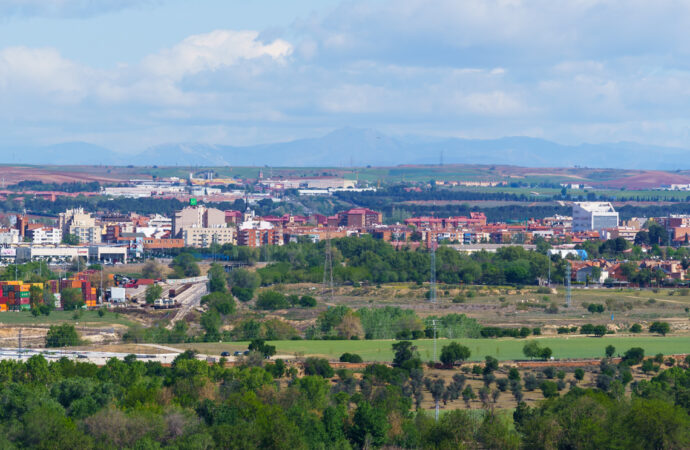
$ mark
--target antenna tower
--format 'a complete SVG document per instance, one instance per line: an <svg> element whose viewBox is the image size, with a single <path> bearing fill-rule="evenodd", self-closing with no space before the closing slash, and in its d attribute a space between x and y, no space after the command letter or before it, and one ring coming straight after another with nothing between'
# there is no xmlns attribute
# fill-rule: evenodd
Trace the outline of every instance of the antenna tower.
<svg viewBox="0 0 690 450"><path fill-rule="evenodd" d="M332 252L330 234L330 230L327 224L326 235L325 255L324 266L323 289L324 298L328 292L328 297L331 302L333 302L334 298L333 264L332 261Z"/></svg>

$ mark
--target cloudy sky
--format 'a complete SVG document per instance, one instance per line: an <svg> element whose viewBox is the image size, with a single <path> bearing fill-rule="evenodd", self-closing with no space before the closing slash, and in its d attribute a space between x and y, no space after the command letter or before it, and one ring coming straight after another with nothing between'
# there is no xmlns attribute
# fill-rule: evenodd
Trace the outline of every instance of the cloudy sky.
<svg viewBox="0 0 690 450"><path fill-rule="evenodd" d="M4 145L23 147L81 140L132 153L160 143L193 142L244 145L318 136L344 126L374 128L391 135L424 135L487 138L519 135L541 137L567 144L624 141L688 147L690 116L690 2L677 0L640 1L636 0L365 0L0 0L0 133Z"/></svg>

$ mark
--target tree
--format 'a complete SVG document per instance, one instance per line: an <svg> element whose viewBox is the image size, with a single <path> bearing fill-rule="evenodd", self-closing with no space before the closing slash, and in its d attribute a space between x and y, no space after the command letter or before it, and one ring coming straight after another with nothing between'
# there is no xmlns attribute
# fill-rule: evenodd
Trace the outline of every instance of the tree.
<svg viewBox="0 0 690 450"><path fill-rule="evenodd" d="M670 331L670 327L669 323L656 321L651 324L649 328L650 333L656 333L660 334L664 336Z"/></svg>
<svg viewBox="0 0 690 450"><path fill-rule="evenodd" d="M231 294L215 291L201 298L201 304L208 304L210 308L214 309L223 315L227 315L234 314L236 307L235 302Z"/></svg>
<svg viewBox="0 0 690 450"><path fill-rule="evenodd" d="M644 349L637 347L633 347L625 352L622 358L622 361L629 365L635 365L640 363L644 357Z"/></svg>
<svg viewBox="0 0 690 450"><path fill-rule="evenodd" d="M208 272L209 282L209 290L212 292L220 292L224 293L227 292L227 279L226 274L222 266L218 264L212 264Z"/></svg>
<svg viewBox="0 0 690 450"><path fill-rule="evenodd" d="M81 290L76 288L66 288L61 290L61 303L63 310L68 311L83 307L84 303Z"/></svg>
<svg viewBox="0 0 690 450"><path fill-rule="evenodd" d="M152 284L147 287L145 293L145 300L147 304L153 304L157 300L161 298L163 291L162 287L156 284Z"/></svg>
<svg viewBox="0 0 690 450"><path fill-rule="evenodd" d="M337 332L339 337L346 339L352 339L353 337L360 338L364 337L364 332L361 323L360 318L352 311L348 311L342 318L341 322L334 328Z"/></svg>
<svg viewBox="0 0 690 450"><path fill-rule="evenodd" d="M299 300L299 304L300 306L309 308L314 307L317 305L317 300L313 297L312 296L304 295Z"/></svg>
<svg viewBox="0 0 690 450"><path fill-rule="evenodd" d="M541 356L541 349L537 341L527 341L523 347L523 354L527 357L531 359Z"/></svg>
<svg viewBox="0 0 690 450"><path fill-rule="evenodd" d="M266 342L262 339L253 339L247 348L252 351L256 351L262 354L265 358L275 355L276 351L276 347L271 345L266 344Z"/></svg>
<svg viewBox="0 0 690 450"><path fill-rule="evenodd" d="M341 361L339 362L360 363L363 361L361 356L357 354L347 352L342 354L339 359Z"/></svg>
<svg viewBox="0 0 690 450"><path fill-rule="evenodd" d="M154 259L149 259L144 265L142 269L142 275L144 278L157 280L163 278L163 267Z"/></svg>
<svg viewBox="0 0 690 450"><path fill-rule="evenodd" d="M352 425L349 431L350 439L360 448L379 447L384 444L389 425L385 410L371 406L368 402L360 402L352 418Z"/></svg>
<svg viewBox="0 0 690 450"><path fill-rule="evenodd" d="M447 367L451 367L457 362L461 363L469 358L471 354L470 348L463 346L456 342L452 342L447 345L442 347L440 358L441 362Z"/></svg>
<svg viewBox="0 0 690 450"><path fill-rule="evenodd" d="M73 234L67 233L65 234L64 234L62 239L62 243L68 245L78 245L79 243L79 237Z"/></svg>
<svg viewBox="0 0 690 450"><path fill-rule="evenodd" d="M80 343L79 335L78 335L74 326L69 324L65 324L61 325L52 325L46 335L45 342L46 347L57 347L74 346Z"/></svg>
<svg viewBox="0 0 690 450"><path fill-rule="evenodd" d="M172 278L179 278L196 277L200 275L200 269L195 258L192 254L184 252L174 258L171 264L173 271Z"/></svg>
<svg viewBox="0 0 690 450"><path fill-rule="evenodd" d="M605 354L607 358L611 358L615 353L615 347L612 345L607 345L605 349Z"/></svg>
<svg viewBox="0 0 690 450"><path fill-rule="evenodd" d="M42 290L39 286L33 285L32 285L30 289L30 303L33 307L37 307L38 305L43 303L43 288Z"/></svg>
<svg viewBox="0 0 690 450"><path fill-rule="evenodd" d="M638 323L636 323L631 326L630 331L633 333L640 333L642 330L642 326Z"/></svg>
<svg viewBox="0 0 690 450"><path fill-rule="evenodd" d="M410 341L400 341L392 345L394 355L393 366L401 368L409 372L411 369L417 369L421 367L421 361L417 353L417 347Z"/></svg>
<svg viewBox="0 0 690 450"><path fill-rule="evenodd" d="M259 309L268 310L272 310L288 308L289 304L284 294L271 290L260 292L255 306Z"/></svg>
<svg viewBox="0 0 690 450"><path fill-rule="evenodd" d="M332 378L334 375L334 371L327 360L323 358L310 357L305 360L303 365L304 371L306 375L318 375L324 378Z"/></svg>

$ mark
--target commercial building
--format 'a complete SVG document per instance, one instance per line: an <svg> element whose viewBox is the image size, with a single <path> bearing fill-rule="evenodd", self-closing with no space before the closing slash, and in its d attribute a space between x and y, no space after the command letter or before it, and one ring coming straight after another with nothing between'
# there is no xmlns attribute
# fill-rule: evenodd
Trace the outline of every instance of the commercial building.
<svg viewBox="0 0 690 450"><path fill-rule="evenodd" d="M577 202L573 204L572 212L573 219L572 226L572 232L597 231L613 228L617 228L619 224L619 214L617 213L610 202Z"/></svg>
<svg viewBox="0 0 690 450"><path fill-rule="evenodd" d="M78 257L85 258L89 258L89 250L87 247L67 246L38 246L33 245L29 246L24 246L16 248L16 259L17 263L22 263L35 260L42 260L55 263L62 262L68 262Z"/></svg>

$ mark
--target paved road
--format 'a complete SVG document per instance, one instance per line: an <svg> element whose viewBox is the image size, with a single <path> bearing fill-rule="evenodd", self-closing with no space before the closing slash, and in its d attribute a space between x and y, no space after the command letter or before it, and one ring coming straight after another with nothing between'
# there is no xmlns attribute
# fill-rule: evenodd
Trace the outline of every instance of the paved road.
<svg viewBox="0 0 690 450"><path fill-rule="evenodd" d="M172 329L177 321L181 320L190 312L192 308L199 306L202 297L207 294L207 287L206 283L195 283L186 290L177 296L176 300L181 304L175 315L168 325L165 327L168 329Z"/></svg>

